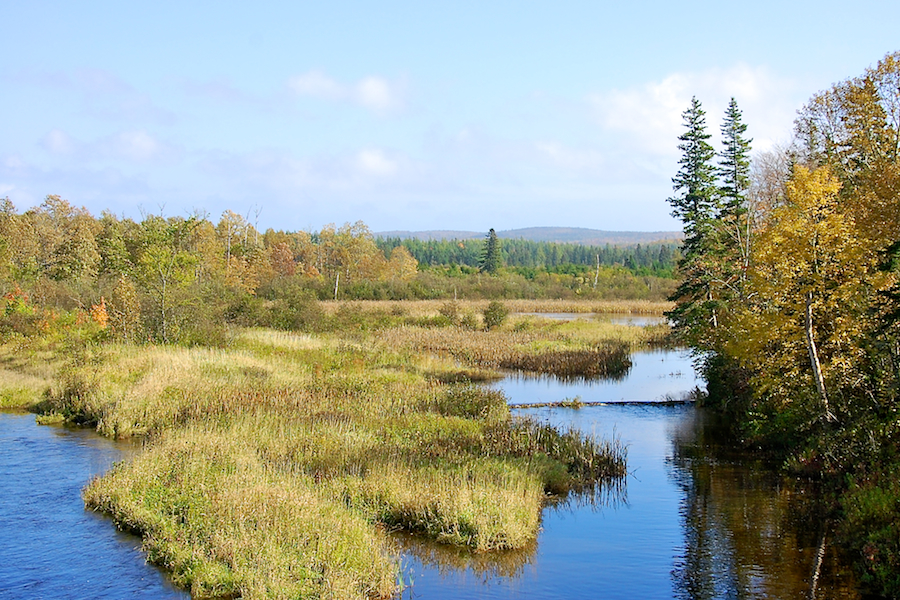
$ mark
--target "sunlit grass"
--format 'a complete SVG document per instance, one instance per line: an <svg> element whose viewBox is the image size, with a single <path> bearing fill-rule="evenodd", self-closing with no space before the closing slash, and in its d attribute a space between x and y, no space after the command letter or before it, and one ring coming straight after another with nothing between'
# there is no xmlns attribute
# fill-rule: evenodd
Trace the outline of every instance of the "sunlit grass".
<svg viewBox="0 0 900 600"><path fill-rule="evenodd" d="M119 345L87 346L67 357L42 406L46 416L94 426L103 434L114 437L145 436L152 442L136 460L93 482L84 494L88 506L111 514L121 526L143 533L150 558L173 572L175 580L200 596L363 598L389 596L395 592L397 563L384 532L400 529L444 543L481 551L522 548L534 543L546 497L586 488L625 474L623 449L511 416L504 394L466 383L462 372L490 376L498 348L515 347L523 358L584 346L598 337L579 327L569 331L565 325L536 325L533 331L515 331L512 324L489 333L458 328L394 327L367 333L306 335L260 330L245 330L224 348ZM459 360L421 345L429 341L483 353L483 366L460 367Z"/></svg>
<svg viewBox="0 0 900 600"><path fill-rule="evenodd" d="M516 299L501 301L514 313L595 313L649 315L661 315L672 308L672 303L646 300L528 300ZM376 301L326 302L320 303L326 314L333 315L344 307L351 306L353 310L391 314L400 316L421 317L438 315L440 308L448 302L444 300L407 300L403 301ZM460 300L456 302L462 311L481 312L489 304L489 300Z"/></svg>

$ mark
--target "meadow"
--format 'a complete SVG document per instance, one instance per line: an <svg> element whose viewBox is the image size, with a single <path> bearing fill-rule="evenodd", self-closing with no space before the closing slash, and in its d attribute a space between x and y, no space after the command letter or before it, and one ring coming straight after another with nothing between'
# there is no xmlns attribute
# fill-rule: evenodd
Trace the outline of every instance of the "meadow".
<svg viewBox="0 0 900 600"><path fill-rule="evenodd" d="M289 598L367 598L395 596L402 586L395 531L480 553L527 547L535 542L542 508L549 500L613 485L625 472L625 449L615 440L598 440L511 415L504 394L472 383L501 375L501 368L603 378L627 367L631 349L662 341L664 328L634 328L592 318L567 322L514 313L487 329L488 303L324 303L322 332L302 333L253 328L232 328L220 346L139 345L105 340L97 331L37 336L8 335L0 348L0 393L4 406L34 410L40 421L89 426L112 438L142 437L145 447L137 457L95 480L83 491L86 506L111 515L119 527L141 534L150 560L171 572L175 582L200 597ZM566 307L565 312L597 312L597 303ZM524 312L540 312L535 305L515 306ZM634 313L649 314L655 311L635 305Z"/></svg>

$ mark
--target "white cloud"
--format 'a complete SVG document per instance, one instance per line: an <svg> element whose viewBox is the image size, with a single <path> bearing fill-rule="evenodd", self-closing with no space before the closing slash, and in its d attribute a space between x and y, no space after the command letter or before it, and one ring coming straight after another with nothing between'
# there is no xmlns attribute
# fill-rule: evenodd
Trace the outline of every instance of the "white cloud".
<svg viewBox="0 0 900 600"><path fill-rule="evenodd" d="M132 160L141 161L145 161L154 158L160 154L163 149L162 144L145 131L127 131L118 134L112 138L110 148L117 154Z"/></svg>
<svg viewBox="0 0 900 600"><path fill-rule="evenodd" d="M126 130L91 141L84 141L74 138L61 129L52 129L41 141L41 145L51 153L65 158L69 163L85 165L99 161L117 160L136 163L165 160L181 154L179 149L160 140L145 130Z"/></svg>
<svg viewBox="0 0 900 600"><path fill-rule="evenodd" d="M309 97L332 101L349 101L376 113L383 114L402 107L402 86L392 82L382 77L372 75L364 77L357 82L349 84L341 83L318 70L312 70L304 74L290 78L288 82L289 89L298 96Z"/></svg>
<svg viewBox="0 0 900 600"><path fill-rule="evenodd" d="M397 173L398 169L398 163L385 156L384 152L378 149L367 149L359 152L356 161L357 168L364 174L380 177L390 177Z"/></svg>
<svg viewBox="0 0 900 600"><path fill-rule="evenodd" d="M363 79L356 85L356 96L359 103L364 106L376 112L384 112L393 108L398 104L398 99L397 94L390 84L384 79L377 77L371 76Z"/></svg>
<svg viewBox="0 0 900 600"><path fill-rule="evenodd" d="M302 96L310 96L325 99L340 99L346 96L346 90L338 82L317 70L313 70L305 74L291 78L288 84L291 90L295 93Z"/></svg>
<svg viewBox="0 0 900 600"><path fill-rule="evenodd" d="M631 150L648 152L658 155L671 155L677 153L677 137L683 130L682 113L688 106L693 95L701 101L707 114L707 128L714 141L718 141L721 118L731 96L736 99L748 128L748 136L754 138L754 149L767 149L778 140L789 138L795 113L805 99L793 82L776 77L765 68L737 65L727 69L712 69L701 72L674 73L660 81L652 82L633 88L592 94L589 99L600 127L614 135L615 142L624 144Z"/></svg>

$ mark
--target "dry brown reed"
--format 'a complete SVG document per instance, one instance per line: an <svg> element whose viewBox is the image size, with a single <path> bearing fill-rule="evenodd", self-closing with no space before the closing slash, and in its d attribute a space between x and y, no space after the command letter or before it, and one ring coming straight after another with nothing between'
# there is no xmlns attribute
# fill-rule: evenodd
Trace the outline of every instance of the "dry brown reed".
<svg viewBox="0 0 900 600"><path fill-rule="evenodd" d="M502 300L511 313L590 313L650 315L661 315L672 308L672 303L646 300L525 300ZM391 314L400 316L421 317L434 316L440 313L441 307L447 304L448 300L406 300L402 301L329 301L320 303L326 315L334 315L340 310L348 310L369 313ZM471 312L480 314L489 304L489 300L457 300L456 304L461 312Z"/></svg>

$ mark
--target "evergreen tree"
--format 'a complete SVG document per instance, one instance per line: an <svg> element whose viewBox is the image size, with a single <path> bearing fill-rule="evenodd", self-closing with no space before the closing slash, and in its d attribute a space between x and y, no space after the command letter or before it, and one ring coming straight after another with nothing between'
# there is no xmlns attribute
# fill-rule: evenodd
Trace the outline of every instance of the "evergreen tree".
<svg viewBox="0 0 900 600"><path fill-rule="evenodd" d="M698 99L694 96L688 109L682 114L686 131L679 137L682 157L679 161L680 168L673 180L675 195L668 200L673 208L672 215L681 219L685 236L682 247L682 255L678 265L683 281L669 299L677 304L668 315L673 322L677 333L687 344L699 351L711 349L709 333L717 327L717 301L713 292L714 275L710 265L710 258L715 248L715 219L718 215L717 190L715 183L714 150L708 142L711 136L706 130L705 113Z"/></svg>
<svg viewBox="0 0 900 600"><path fill-rule="evenodd" d="M492 227L485 240L483 248L479 267L483 271L493 275L499 269L501 260L500 253L500 243L495 231Z"/></svg>
<svg viewBox="0 0 900 600"><path fill-rule="evenodd" d="M723 150L719 154L719 162L717 171L721 184L718 189L719 196L718 217L720 233L720 258L721 281L736 297L743 298L751 248L751 215L747 205L747 195L750 185L750 158L751 140L744 137L748 126L742 122L742 115L734 98L731 98L721 128L723 144Z"/></svg>

